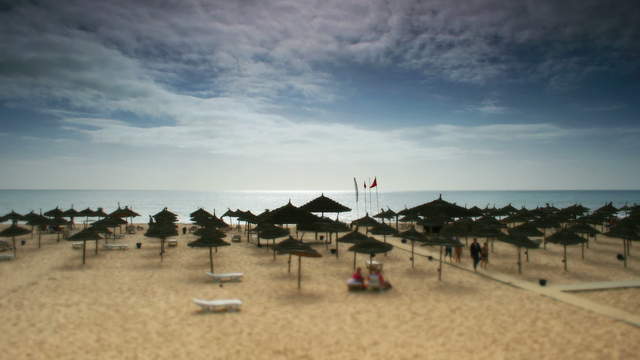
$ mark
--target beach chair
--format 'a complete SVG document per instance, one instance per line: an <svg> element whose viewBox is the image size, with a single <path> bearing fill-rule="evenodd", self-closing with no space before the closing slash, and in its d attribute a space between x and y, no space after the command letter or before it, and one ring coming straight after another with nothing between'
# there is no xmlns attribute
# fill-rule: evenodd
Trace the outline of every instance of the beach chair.
<svg viewBox="0 0 640 360"><path fill-rule="evenodd" d="M0 261L5 261L14 260L15 258L16 257L12 254L0 254Z"/></svg>
<svg viewBox="0 0 640 360"><path fill-rule="evenodd" d="M382 286L380 280L378 276L374 274L373 274L369 276L369 280L367 286L368 289L375 290L381 290L382 288Z"/></svg>
<svg viewBox="0 0 640 360"><path fill-rule="evenodd" d="M127 250L128 248L128 244L105 244L104 247L104 249L109 250Z"/></svg>
<svg viewBox="0 0 640 360"><path fill-rule="evenodd" d="M238 299L218 300L208 300L198 299L194 298L193 301L196 305L200 306L203 310L212 311L239 311L242 304L242 301Z"/></svg>
<svg viewBox="0 0 640 360"><path fill-rule="evenodd" d="M73 249L82 249L83 247L83 242L72 242L72 244L71 244Z"/></svg>
<svg viewBox="0 0 640 360"><path fill-rule="evenodd" d="M218 282L237 281L241 281L243 277L243 273L239 272L229 273L220 273L214 274L216 273L207 272L207 275L213 278L213 280Z"/></svg>
<svg viewBox="0 0 640 360"><path fill-rule="evenodd" d="M234 234L231 241L234 243L240 243L241 241L241 236L236 234L235 236Z"/></svg>
<svg viewBox="0 0 640 360"><path fill-rule="evenodd" d="M171 239L167 240L167 245L170 247L176 247L178 245L178 241L175 239Z"/></svg>
<svg viewBox="0 0 640 360"><path fill-rule="evenodd" d="M366 260L365 263L365 267L371 272L378 270L378 271L382 271L383 269L383 265L382 263L375 260Z"/></svg>

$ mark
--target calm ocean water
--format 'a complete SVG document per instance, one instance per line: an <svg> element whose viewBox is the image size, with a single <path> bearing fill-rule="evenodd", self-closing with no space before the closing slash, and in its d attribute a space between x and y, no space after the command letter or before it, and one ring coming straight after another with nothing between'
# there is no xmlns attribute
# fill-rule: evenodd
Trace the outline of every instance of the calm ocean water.
<svg viewBox="0 0 640 360"><path fill-rule="evenodd" d="M179 215L182 222L188 222L190 212L202 207L221 216L228 208L247 210L257 213L284 205L290 200L294 205L299 206L320 195L320 191L242 191L220 192L131 190L0 190L0 216L12 210L22 213L26 213L32 210L45 212L57 206L65 210L72 206L77 210L102 207L109 213L119 205L123 206L128 205L143 216L134 220L147 223L149 214L154 214L166 206ZM557 207L564 207L575 203L579 203L593 210L611 201L617 207L627 204L640 203L640 190L592 190L590 191L411 191L378 193L378 202L374 191L367 198L367 212L377 213L381 207L399 210L433 200L442 194L443 199L464 206L477 206L483 208L487 205L501 207L510 204L518 208L522 207L533 208L549 203ZM357 207L354 191L327 191L325 195L353 209L350 213L340 214L340 220L351 220L365 214L364 194L360 191L360 198Z"/></svg>

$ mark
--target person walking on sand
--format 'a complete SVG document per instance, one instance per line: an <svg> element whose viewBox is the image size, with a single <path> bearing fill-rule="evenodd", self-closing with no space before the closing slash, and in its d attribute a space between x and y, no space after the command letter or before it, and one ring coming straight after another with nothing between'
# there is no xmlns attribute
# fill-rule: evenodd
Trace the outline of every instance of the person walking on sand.
<svg viewBox="0 0 640 360"><path fill-rule="evenodd" d="M485 242L481 250L481 267L486 270L489 262L489 249L488 242Z"/></svg>
<svg viewBox="0 0 640 360"><path fill-rule="evenodd" d="M454 258L456 263L460 263L461 262L462 250L462 246L456 246L454 249Z"/></svg>
<svg viewBox="0 0 640 360"><path fill-rule="evenodd" d="M478 263L480 262L481 256L481 247L476 238L474 238L472 243L470 247L470 254L473 261L474 272L475 271L476 271Z"/></svg>
<svg viewBox="0 0 640 360"><path fill-rule="evenodd" d="M445 261L448 256L450 262L451 260L452 262L452 247L450 246L445 246Z"/></svg>

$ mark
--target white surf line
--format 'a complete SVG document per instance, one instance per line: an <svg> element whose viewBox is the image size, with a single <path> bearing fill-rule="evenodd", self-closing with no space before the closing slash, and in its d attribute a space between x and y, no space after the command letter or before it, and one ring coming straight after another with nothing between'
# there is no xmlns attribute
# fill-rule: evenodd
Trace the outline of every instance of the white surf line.
<svg viewBox="0 0 640 360"><path fill-rule="evenodd" d="M558 301L573 305L581 308L640 328L640 316L615 308L590 301L567 293L557 287L544 287L537 284L520 280L504 274L485 270L475 271L471 268L461 265L456 264L443 260L443 264L449 265L458 269L482 276L489 279L511 286L522 289L531 291ZM394 242L394 247L404 251L411 252L411 250L397 244L401 242L393 238L388 238L387 243L390 240ZM414 255L425 257L432 257L434 261L438 261L438 255L420 253L414 249ZM424 253L424 247L420 246L419 251ZM432 252L426 251L428 253Z"/></svg>

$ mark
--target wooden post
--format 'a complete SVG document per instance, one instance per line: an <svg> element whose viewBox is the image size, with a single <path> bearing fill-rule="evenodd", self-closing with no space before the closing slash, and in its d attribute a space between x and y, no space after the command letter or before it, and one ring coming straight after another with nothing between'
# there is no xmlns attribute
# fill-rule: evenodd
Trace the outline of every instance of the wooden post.
<svg viewBox="0 0 640 360"><path fill-rule="evenodd" d="M411 240L412 247L411 248L411 254L412 254L411 258L412 266L412 270L414 267L414 247L415 241L413 240Z"/></svg>
<svg viewBox="0 0 640 360"><path fill-rule="evenodd" d="M521 248L519 247L517 247L518 255L518 259L517 263L518 267L518 273L521 274Z"/></svg>
<svg viewBox="0 0 640 360"><path fill-rule="evenodd" d="M164 240L166 239L162 238L161 239L161 249L160 254L161 258L161 262L163 262L164 246Z"/></svg>
<svg viewBox="0 0 640 360"><path fill-rule="evenodd" d="M96 238L95 243L95 253L97 256L98 252L98 241Z"/></svg>
<svg viewBox="0 0 640 360"><path fill-rule="evenodd" d="M212 273L214 273L214 269L213 260L212 255L213 257L212 247L209 247L210 263L211 274Z"/></svg>
<svg viewBox="0 0 640 360"><path fill-rule="evenodd" d="M626 239L623 239L623 249L624 265L625 269L627 266L627 254Z"/></svg>
<svg viewBox="0 0 640 360"><path fill-rule="evenodd" d="M38 229L38 248L41 248L41 229Z"/></svg>
<svg viewBox="0 0 640 360"><path fill-rule="evenodd" d="M564 245L564 270L567 271L568 271L567 268L567 256L566 245Z"/></svg>
<svg viewBox="0 0 640 360"><path fill-rule="evenodd" d="M354 250L354 254L353 267L353 271L357 270L356 269L356 256L357 254Z"/></svg>
<svg viewBox="0 0 640 360"><path fill-rule="evenodd" d="M584 241L581 245L581 256L584 261L584 254L585 244Z"/></svg>
<svg viewBox="0 0 640 360"><path fill-rule="evenodd" d="M15 236L13 236L12 239L12 244L13 248L14 258L17 258L17 251L15 241Z"/></svg>
<svg viewBox="0 0 640 360"><path fill-rule="evenodd" d="M86 245L86 240L83 240L83 249L82 262L83 266L85 264L86 252L85 253Z"/></svg>
<svg viewBox="0 0 640 360"><path fill-rule="evenodd" d="M441 281L442 279L442 262L443 250L441 245L440 248L439 261L438 276L438 280Z"/></svg>
<svg viewBox="0 0 640 360"><path fill-rule="evenodd" d="M543 228L543 249L546 249L546 228Z"/></svg>
<svg viewBox="0 0 640 360"><path fill-rule="evenodd" d="M301 289L301 256L298 256L299 261L298 262L298 289Z"/></svg>

